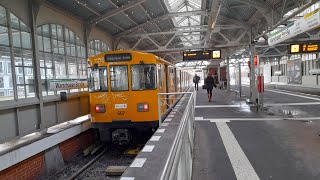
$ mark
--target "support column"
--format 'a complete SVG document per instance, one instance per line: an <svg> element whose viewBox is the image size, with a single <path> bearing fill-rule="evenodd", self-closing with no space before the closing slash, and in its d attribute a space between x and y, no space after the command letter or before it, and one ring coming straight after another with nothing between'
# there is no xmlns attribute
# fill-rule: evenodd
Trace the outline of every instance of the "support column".
<svg viewBox="0 0 320 180"><path fill-rule="evenodd" d="M255 52L254 37L253 30L251 26L250 37L250 46L249 44L250 51L249 55L250 55L250 88L250 96L249 103L257 103L257 94L256 77L255 71L254 58Z"/></svg>
<svg viewBox="0 0 320 180"><path fill-rule="evenodd" d="M242 94L242 89L241 76L241 62L239 62L239 95L241 98Z"/></svg>
<svg viewBox="0 0 320 180"><path fill-rule="evenodd" d="M29 0L29 10L31 21L30 28L31 26L31 39L32 49L33 59L35 78L35 91L39 100L39 120L37 123L37 129L41 129L43 128L43 124L42 123L44 119L44 106L42 92L42 86L40 68L39 51L37 33L37 29L36 18L38 10L40 5L34 4L33 0Z"/></svg>
<svg viewBox="0 0 320 180"><path fill-rule="evenodd" d="M229 65L230 67L229 61L229 57L227 57L227 91L230 91L230 68Z"/></svg>

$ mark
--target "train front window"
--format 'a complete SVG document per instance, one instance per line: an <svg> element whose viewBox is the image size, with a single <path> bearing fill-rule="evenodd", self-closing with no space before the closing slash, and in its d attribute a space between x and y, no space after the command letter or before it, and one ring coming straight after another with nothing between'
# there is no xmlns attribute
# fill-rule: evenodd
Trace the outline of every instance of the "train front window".
<svg viewBox="0 0 320 180"><path fill-rule="evenodd" d="M128 91L128 66L120 65L122 66L110 66L110 72L111 80L110 78L111 84L111 90L114 91Z"/></svg>
<svg viewBox="0 0 320 180"><path fill-rule="evenodd" d="M107 68L105 67L99 67L97 68L88 68L88 80L89 92L104 92L108 91L108 83Z"/></svg>
<svg viewBox="0 0 320 180"><path fill-rule="evenodd" d="M132 89L133 90L149 90L156 89L156 67L155 65L147 64L141 64L137 65L132 65L131 68Z"/></svg>

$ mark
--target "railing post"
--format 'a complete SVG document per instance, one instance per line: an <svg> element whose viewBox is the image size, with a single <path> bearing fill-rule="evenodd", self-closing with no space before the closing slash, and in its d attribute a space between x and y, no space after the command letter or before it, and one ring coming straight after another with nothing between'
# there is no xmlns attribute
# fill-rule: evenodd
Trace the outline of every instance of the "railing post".
<svg viewBox="0 0 320 180"><path fill-rule="evenodd" d="M158 95L158 109L159 123L159 128L161 125L161 120L162 122L161 117L161 98L160 100L161 95L159 93Z"/></svg>

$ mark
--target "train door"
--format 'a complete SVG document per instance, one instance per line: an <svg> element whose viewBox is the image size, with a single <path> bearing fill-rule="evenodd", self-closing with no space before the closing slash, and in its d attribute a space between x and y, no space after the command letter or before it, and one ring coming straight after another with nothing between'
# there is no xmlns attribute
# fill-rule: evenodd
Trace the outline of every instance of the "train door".
<svg viewBox="0 0 320 180"><path fill-rule="evenodd" d="M130 115L129 110L130 105L129 104L130 93L129 90L129 67L126 65L117 65L115 66L110 66L110 78L111 90L111 94L110 98L113 105L111 108L111 112L112 121L115 122L119 122L128 121L130 120L129 115Z"/></svg>

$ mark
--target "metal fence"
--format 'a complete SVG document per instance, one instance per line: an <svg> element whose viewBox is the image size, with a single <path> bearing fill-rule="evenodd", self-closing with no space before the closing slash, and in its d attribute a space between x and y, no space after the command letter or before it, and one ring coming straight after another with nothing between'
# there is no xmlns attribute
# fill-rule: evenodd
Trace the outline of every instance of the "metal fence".
<svg viewBox="0 0 320 180"><path fill-rule="evenodd" d="M164 168L161 175L161 180L190 180L192 177L192 162L194 142L194 134L195 124L194 126L195 111L196 93L190 92L186 92L182 93L160 93L158 96L160 103L160 95L185 95L183 96L189 100L187 104L184 112L182 116L181 121L174 140L170 150L169 155ZM161 113L159 110L159 117L161 117Z"/></svg>

